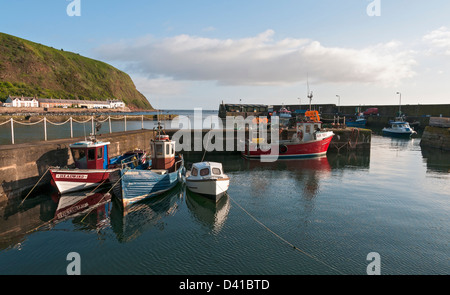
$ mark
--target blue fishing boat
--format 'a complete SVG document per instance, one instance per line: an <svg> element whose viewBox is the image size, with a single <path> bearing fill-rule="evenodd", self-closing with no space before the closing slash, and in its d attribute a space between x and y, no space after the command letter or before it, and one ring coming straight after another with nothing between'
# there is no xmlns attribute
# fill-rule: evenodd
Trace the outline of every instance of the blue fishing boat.
<svg viewBox="0 0 450 295"><path fill-rule="evenodd" d="M175 155L175 141L170 140L168 135L158 135L151 142L151 160L139 165L132 167L127 166L128 163L124 163L122 169L120 169L120 178L116 182L120 180L119 193L116 193L121 201L124 207L126 207L139 201L159 195L175 187L181 179L184 168L184 161L182 155Z"/></svg>
<svg viewBox="0 0 450 295"><path fill-rule="evenodd" d="M362 115L358 115L354 121L353 120L349 120L345 122L346 126L351 127L361 128L365 128L366 124L366 120L364 116Z"/></svg>

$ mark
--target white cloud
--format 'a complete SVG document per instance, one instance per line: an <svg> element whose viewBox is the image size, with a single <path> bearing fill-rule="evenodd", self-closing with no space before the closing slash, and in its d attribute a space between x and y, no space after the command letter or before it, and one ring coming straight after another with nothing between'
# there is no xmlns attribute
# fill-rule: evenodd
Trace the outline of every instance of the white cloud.
<svg viewBox="0 0 450 295"><path fill-rule="evenodd" d="M423 41L424 41L431 46L430 51L433 52L438 52L443 53L446 55L450 55L450 30L446 27L444 26L432 31L423 37Z"/></svg>
<svg viewBox="0 0 450 295"><path fill-rule="evenodd" d="M126 63L129 71L150 78L196 81L215 81L223 85L285 85L305 81L307 73L314 83L367 83L396 84L401 80L415 75L413 68L416 64L411 51L403 50L398 42L379 44L361 49L328 47L315 40L288 38L276 41L272 29L253 37L237 39L219 39L182 35L161 39L156 39L150 36L103 46L97 49L103 59Z"/></svg>
<svg viewBox="0 0 450 295"><path fill-rule="evenodd" d="M149 78L141 76L132 77L137 89L142 92L150 95L151 96L155 95L158 96L175 96L181 94L185 92L187 87L186 83L182 81L174 81L173 79L165 77Z"/></svg>

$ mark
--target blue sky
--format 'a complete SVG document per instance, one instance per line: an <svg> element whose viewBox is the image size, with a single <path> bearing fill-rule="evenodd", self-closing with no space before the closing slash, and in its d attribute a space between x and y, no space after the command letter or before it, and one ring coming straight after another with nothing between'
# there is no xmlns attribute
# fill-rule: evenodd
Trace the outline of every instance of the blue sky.
<svg viewBox="0 0 450 295"><path fill-rule="evenodd" d="M197 1L158 1L80 0L81 16L68 16L66 10L73 0L0 0L0 31L39 43L77 53L107 62L128 73L140 90L156 108L173 109L201 107L207 109L217 109L219 102L236 103L294 104L300 102L306 105L306 76L314 93L313 103L338 103L337 94L342 105L398 104L397 90L402 93L402 104L450 103L450 0L419 1L411 0L301 0L291 1L285 0ZM367 6L380 3L380 16L367 15Z"/></svg>

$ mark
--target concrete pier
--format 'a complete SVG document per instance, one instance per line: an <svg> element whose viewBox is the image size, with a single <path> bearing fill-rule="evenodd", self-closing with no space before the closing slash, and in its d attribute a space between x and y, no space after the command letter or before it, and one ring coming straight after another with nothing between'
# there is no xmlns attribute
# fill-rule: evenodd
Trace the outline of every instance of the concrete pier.
<svg viewBox="0 0 450 295"><path fill-rule="evenodd" d="M443 117L431 117L430 120L430 126L426 127L423 133L420 144L423 147L430 147L443 150L450 151L450 117L447 118Z"/></svg>

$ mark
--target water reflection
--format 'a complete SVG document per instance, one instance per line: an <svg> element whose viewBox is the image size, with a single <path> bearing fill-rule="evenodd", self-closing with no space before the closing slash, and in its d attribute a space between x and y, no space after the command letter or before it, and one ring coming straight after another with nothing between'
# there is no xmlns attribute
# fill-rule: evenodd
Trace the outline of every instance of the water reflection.
<svg viewBox="0 0 450 295"><path fill-rule="evenodd" d="M163 231L164 227L164 223L162 219L168 216L173 216L177 211L179 207L179 203L182 199L184 194L184 187L180 184L179 184L171 190L157 197L134 204L131 206L124 208L117 203L119 202L113 202L114 204L111 216L111 226L119 242L128 242L135 239L151 228L156 227Z"/></svg>
<svg viewBox="0 0 450 295"><path fill-rule="evenodd" d="M99 230L105 227L107 223L111 209L111 194L107 192L100 192L96 193L88 192L76 192L78 193L64 194L59 197L58 205L56 209L52 223L53 226L65 220L72 219L72 223L79 229Z"/></svg>
<svg viewBox="0 0 450 295"><path fill-rule="evenodd" d="M443 151L438 149L425 147L421 147L421 151L423 159L427 166L427 172L450 173L450 151Z"/></svg>
<svg viewBox="0 0 450 295"><path fill-rule="evenodd" d="M201 196L190 191L186 189L186 204L192 215L198 222L214 234L218 234L223 227L227 218L230 208L230 200L228 195L224 195L217 203L214 201Z"/></svg>
<svg viewBox="0 0 450 295"><path fill-rule="evenodd" d="M20 200L10 200L6 202L0 203L0 250L7 249L15 246L19 246L25 240L27 235L35 229L44 225L53 219L58 200L57 199L49 198L48 195L38 195L24 201L22 206Z"/></svg>
<svg viewBox="0 0 450 295"><path fill-rule="evenodd" d="M327 154L328 160L332 169L341 169L345 168L362 169L368 169L370 166L370 150L365 151L350 151L343 153L332 152Z"/></svg>

